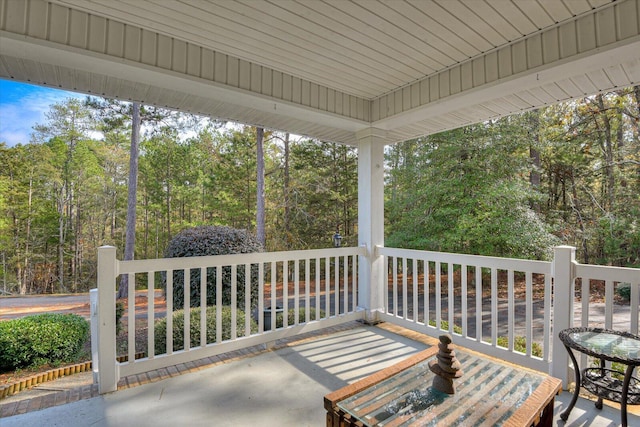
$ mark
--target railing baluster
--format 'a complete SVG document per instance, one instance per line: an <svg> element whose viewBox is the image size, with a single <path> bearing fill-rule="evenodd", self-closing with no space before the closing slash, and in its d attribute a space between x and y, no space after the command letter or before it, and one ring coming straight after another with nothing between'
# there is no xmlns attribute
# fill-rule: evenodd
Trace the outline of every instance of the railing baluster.
<svg viewBox="0 0 640 427"><path fill-rule="evenodd" d="M475 276L476 282L475 286L476 294L475 292L476 300L476 339L479 343L483 341L483 295L482 270L480 266L476 264L475 269Z"/></svg>
<svg viewBox="0 0 640 427"><path fill-rule="evenodd" d="M251 313L252 285L251 287L252 279L252 270L253 266L250 264L244 264L245 274L245 300L244 304L245 320L245 332L244 336L249 337L251 334Z"/></svg>
<svg viewBox="0 0 640 427"><path fill-rule="evenodd" d="M467 265L463 264L461 266L461 320L462 336L466 338L468 337L468 325L467 312L468 308L467 305L468 269Z"/></svg>
<svg viewBox="0 0 640 427"><path fill-rule="evenodd" d="M581 318L582 326L589 326L589 321L590 293L590 278L584 276L581 281L581 303L582 313Z"/></svg>
<svg viewBox="0 0 640 427"><path fill-rule="evenodd" d="M147 353L149 358L152 359L155 353L155 336L154 332L155 316L155 272L150 270L147 274L147 292L148 296L147 317Z"/></svg>
<svg viewBox="0 0 640 427"><path fill-rule="evenodd" d="M439 261L435 263L435 294L436 302L435 300L436 318L436 328L441 331L441 319L442 321L441 314L442 305L441 298L441 264Z"/></svg>
<svg viewBox="0 0 640 427"><path fill-rule="evenodd" d="M295 312L294 319L294 325L300 324L299 323L299 267L299 260L294 260L294 287L295 285L294 294L294 314Z"/></svg>
<svg viewBox="0 0 640 427"><path fill-rule="evenodd" d="M413 279L412 284L412 310L413 314L412 319L414 323L418 323L418 315L419 311L418 300L418 279L419 275L418 270L419 272L418 265L418 259L414 258L412 260L412 275Z"/></svg>
<svg viewBox="0 0 640 427"><path fill-rule="evenodd" d="M270 310L270 316L271 322L270 326L272 331L276 329L276 317L277 297L276 292L277 270L277 265L274 260L271 264L271 287Z"/></svg>
<svg viewBox="0 0 640 427"><path fill-rule="evenodd" d="M388 277L389 267L389 257L384 257L384 275L382 280L383 282L383 296L384 312L388 314L390 312L389 289L389 281Z"/></svg>
<svg viewBox="0 0 640 427"><path fill-rule="evenodd" d="M166 333L166 351L167 355L173 354L173 278L174 270L167 270L166 275L167 273L166 308L167 306L166 315L166 326L167 324Z"/></svg>
<svg viewBox="0 0 640 427"><path fill-rule="evenodd" d="M533 289L532 284L533 280L531 271L527 271L525 275L526 279L525 287L526 303L526 318L525 322L526 328L525 334L526 342L526 355L530 358L532 354L533 338L532 331L533 333Z"/></svg>
<svg viewBox="0 0 640 427"><path fill-rule="evenodd" d="M287 329L288 323L289 296L288 290L289 284L289 277L288 279L289 270L288 261L282 261L282 274L283 278L282 285L282 293L283 319L283 323L282 327ZM275 322L277 316L271 320Z"/></svg>
<svg viewBox="0 0 640 427"><path fill-rule="evenodd" d="M326 318L331 317L331 308L330 310L331 305L330 278L330 258L326 256L325 261L324 287L325 295L325 299L324 303L325 309L325 314Z"/></svg>
<svg viewBox="0 0 640 427"><path fill-rule="evenodd" d="M316 316L315 320L320 320L321 316L320 315L320 299L321 295L320 288L321 274L321 270L320 257L315 258L315 298Z"/></svg>
<svg viewBox="0 0 640 427"><path fill-rule="evenodd" d="M614 292L614 284L612 280L607 279L605 282L605 329L613 329L613 314Z"/></svg>
<svg viewBox="0 0 640 427"><path fill-rule="evenodd" d="M310 259L306 257L305 262L305 322L307 323L311 320L310 315Z"/></svg>
<svg viewBox="0 0 640 427"><path fill-rule="evenodd" d="M498 330L498 300L497 283L498 279L497 274L497 268L493 267L491 270L491 344L494 348L497 344Z"/></svg>
<svg viewBox="0 0 640 427"><path fill-rule="evenodd" d="M135 274L130 273L127 275L128 297L128 341L127 345L128 355L128 363L134 363L136 350L135 346L136 340L136 320L135 313L136 299Z"/></svg>
<svg viewBox="0 0 640 427"><path fill-rule="evenodd" d="M231 340L235 340L237 337L237 265L235 264L231 266Z"/></svg>
<svg viewBox="0 0 640 427"><path fill-rule="evenodd" d="M430 265L428 259L423 259L424 267L424 287L423 294L424 304L423 311L424 309L423 317L423 321L426 327L429 325L430 309Z"/></svg>
<svg viewBox="0 0 640 427"><path fill-rule="evenodd" d="M222 278L223 270L220 265L215 267L216 275L216 338L216 343L222 343L222 329L223 331L222 322Z"/></svg>
<svg viewBox="0 0 640 427"><path fill-rule="evenodd" d="M183 334L183 347L184 351L190 351L190 274L191 270L187 268L184 271L183 290L184 298L183 317L184 325Z"/></svg>
<svg viewBox="0 0 640 427"><path fill-rule="evenodd" d="M264 263L260 262L258 265L258 310L257 314L258 320L258 329L259 333L264 333L264 290L265 292L264 283Z"/></svg>
<svg viewBox="0 0 640 427"><path fill-rule="evenodd" d="M344 256L343 259L343 314L347 314L349 311L349 300L348 291L349 287L348 278L348 256Z"/></svg>
<svg viewBox="0 0 640 427"><path fill-rule="evenodd" d="M358 256L353 254L352 259L352 311L355 312L357 311L358 299L358 292L359 288L358 275L359 268L358 261Z"/></svg>
<svg viewBox="0 0 640 427"><path fill-rule="evenodd" d="M455 310L454 305L455 300L454 281L454 264L450 263L447 263L447 268L448 276L447 274L448 288L448 321L449 327L448 329L450 334L453 334L455 322L454 319Z"/></svg>
<svg viewBox="0 0 640 427"><path fill-rule="evenodd" d="M407 302L408 294L407 266L408 260L407 258L402 258L402 307L403 307L402 311L402 315L403 319L407 320L408 300Z"/></svg>
<svg viewBox="0 0 640 427"><path fill-rule="evenodd" d="M200 270L200 346L204 348L207 344L207 321L206 323L207 315L207 268L203 266Z"/></svg>
<svg viewBox="0 0 640 427"><path fill-rule="evenodd" d="M551 302L552 301L551 294L552 283L550 274L545 274L544 279L544 317L543 350L543 359L546 361L550 361L551 359L550 355L551 349Z"/></svg>
<svg viewBox="0 0 640 427"><path fill-rule="evenodd" d="M640 285L640 281L635 283L630 283L630 306L631 310L630 331L633 334L638 335L639 331L639 317Z"/></svg>
<svg viewBox="0 0 640 427"><path fill-rule="evenodd" d="M515 315L514 311L515 311L514 283L514 270L508 269L508 317L507 321L508 339L508 347L509 351L513 351L514 347L514 337L515 321L514 319Z"/></svg>
<svg viewBox="0 0 640 427"><path fill-rule="evenodd" d="M340 311L339 296L340 298L339 281L339 256L335 256L334 259L334 297L334 312L335 316L338 316Z"/></svg>
<svg viewBox="0 0 640 427"><path fill-rule="evenodd" d="M393 315L398 317L398 264L399 260L398 257L393 257L393 285L392 291L393 301Z"/></svg>

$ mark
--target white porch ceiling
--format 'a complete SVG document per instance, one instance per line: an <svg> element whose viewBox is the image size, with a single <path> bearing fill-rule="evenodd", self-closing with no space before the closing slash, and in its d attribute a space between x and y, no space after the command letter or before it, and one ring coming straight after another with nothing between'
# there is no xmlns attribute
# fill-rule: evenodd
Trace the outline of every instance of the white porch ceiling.
<svg viewBox="0 0 640 427"><path fill-rule="evenodd" d="M337 0L207 1L185 0L0 0L0 77L123 99L138 101L349 144L356 144L359 133L371 128L391 143L640 82L640 0Z"/></svg>

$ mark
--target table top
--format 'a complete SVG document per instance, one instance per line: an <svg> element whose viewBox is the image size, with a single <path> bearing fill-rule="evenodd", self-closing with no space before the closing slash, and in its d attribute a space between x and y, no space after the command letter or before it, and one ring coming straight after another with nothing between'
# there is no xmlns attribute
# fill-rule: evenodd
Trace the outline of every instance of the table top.
<svg viewBox="0 0 640 427"><path fill-rule="evenodd" d="M562 342L569 347L588 355L599 358L628 365L640 365L640 337L626 332L609 330L600 328L570 328L560 332L559 337Z"/></svg>
<svg viewBox="0 0 640 427"><path fill-rule="evenodd" d="M418 425L422 426L485 425L497 426L514 424L530 425L535 422L528 418L523 421L523 417L539 416L541 410L561 388L560 380L514 365L508 364L473 353L456 349L456 356L462 365L463 374L461 378L454 380L457 392L452 396L433 389L431 385L434 375L428 367L428 362L436 357L434 351L420 362L403 370L397 370L381 381L365 388L336 403L337 407L369 426L389 426Z"/></svg>

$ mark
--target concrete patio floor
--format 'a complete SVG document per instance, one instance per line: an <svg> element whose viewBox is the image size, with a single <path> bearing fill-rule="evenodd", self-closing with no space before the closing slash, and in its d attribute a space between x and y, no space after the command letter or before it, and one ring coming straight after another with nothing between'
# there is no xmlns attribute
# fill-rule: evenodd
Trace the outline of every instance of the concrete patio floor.
<svg viewBox="0 0 640 427"><path fill-rule="evenodd" d="M354 322L349 327L315 333L309 336L278 344L271 351L250 351L215 366L121 390L116 392L17 415L0 418L1 427L26 426L183 426L324 426L326 414L323 405L323 395L367 376L434 344L434 339L386 324L373 327ZM567 406L571 398L569 393L563 391L556 399L554 426L620 426L620 410L605 404L603 410L597 410L592 401L580 398L567 423L560 420L559 415ZM640 426L640 416L629 413L629 426ZM30 399L26 393L21 399Z"/></svg>

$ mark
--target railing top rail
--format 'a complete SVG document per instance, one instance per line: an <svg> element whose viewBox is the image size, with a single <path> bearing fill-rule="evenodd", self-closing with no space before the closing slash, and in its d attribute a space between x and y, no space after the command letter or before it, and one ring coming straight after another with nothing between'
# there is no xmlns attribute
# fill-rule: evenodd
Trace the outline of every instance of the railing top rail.
<svg viewBox="0 0 640 427"><path fill-rule="evenodd" d="M640 269L635 268L608 266L594 265L580 264L574 261L575 273L575 277L583 277L596 280L611 280L615 282L627 282L636 284L640 283Z"/></svg>
<svg viewBox="0 0 640 427"><path fill-rule="evenodd" d="M445 262L459 265L463 265L485 267L494 267L500 269L509 269L519 271L530 271L545 274L550 274L552 262L546 261L542 261L495 257L475 255L407 249L392 248L380 246L376 246L378 254L382 255L411 258L415 258L423 260Z"/></svg>
<svg viewBox="0 0 640 427"><path fill-rule="evenodd" d="M122 274L135 273L142 273L150 271L161 271L223 266L268 263L272 262L291 261L341 256L360 255L365 255L365 247L347 247L343 248L334 248L294 251L264 252L240 254L170 258L123 261L119 261L118 273Z"/></svg>

